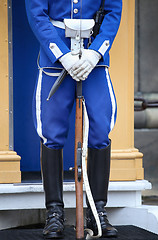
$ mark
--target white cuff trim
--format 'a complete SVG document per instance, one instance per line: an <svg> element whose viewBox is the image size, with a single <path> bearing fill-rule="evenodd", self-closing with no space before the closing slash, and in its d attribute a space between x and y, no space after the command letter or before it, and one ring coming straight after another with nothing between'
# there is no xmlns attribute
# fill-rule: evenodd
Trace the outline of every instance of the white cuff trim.
<svg viewBox="0 0 158 240"><path fill-rule="evenodd" d="M104 55L108 48L109 48L110 44L109 40L105 40L101 46L98 51L99 52L103 55Z"/></svg>
<svg viewBox="0 0 158 240"><path fill-rule="evenodd" d="M63 55L63 54L59 48L55 43L50 43L49 47L50 49L57 59Z"/></svg>

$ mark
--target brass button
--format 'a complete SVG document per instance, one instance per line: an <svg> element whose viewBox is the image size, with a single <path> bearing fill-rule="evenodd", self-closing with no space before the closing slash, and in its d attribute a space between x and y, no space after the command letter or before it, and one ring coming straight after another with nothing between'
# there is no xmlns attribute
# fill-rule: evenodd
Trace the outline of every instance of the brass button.
<svg viewBox="0 0 158 240"><path fill-rule="evenodd" d="M77 2L78 4L78 0L77 0L72 1L76 4Z"/></svg>
<svg viewBox="0 0 158 240"><path fill-rule="evenodd" d="M76 14L78 13L78 9L76 7L74 10L75 15Z"/></svg>

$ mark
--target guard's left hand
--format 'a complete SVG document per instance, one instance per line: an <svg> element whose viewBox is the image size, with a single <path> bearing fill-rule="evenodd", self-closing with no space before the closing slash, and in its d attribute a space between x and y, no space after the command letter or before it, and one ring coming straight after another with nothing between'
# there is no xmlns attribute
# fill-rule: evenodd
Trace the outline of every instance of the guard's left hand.
<svg viewBox="0 0 158 240"><path fill-rule="evenodd" d="M101 55L97 52L93 50L87 49L83 49L82 51L82 55L80 60L76 62L72 68L71 73L73 75L73 79L74 78L81 80L85 80L99 61L101 57Z"/></svg>

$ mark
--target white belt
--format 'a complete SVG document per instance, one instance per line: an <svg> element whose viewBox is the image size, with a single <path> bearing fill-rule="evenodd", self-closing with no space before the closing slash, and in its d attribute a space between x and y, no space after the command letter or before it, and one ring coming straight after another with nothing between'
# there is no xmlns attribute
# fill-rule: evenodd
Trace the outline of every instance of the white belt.
<svg viewBox="0 0 158 240"><path fill-rule="evenodd" d="M81 48L84 48L83 39L87 38L88 39L91 37L92 31L94 24L95 24L94 19L64 19L64 22L60 21L56 21L52 19L50 19L51 23L56 27L60 28L65 29L65 37L67 37L71 39L71 53L74 55L80 54Z"/></svg>
<svg viewBox="0 0 158 240"><path fill-rule="evenodd" d="M54 26L60 28L65 29L65 25L64 22L60 21L55 21L57 20L50 19L50 20L53 25Z"/></svg>

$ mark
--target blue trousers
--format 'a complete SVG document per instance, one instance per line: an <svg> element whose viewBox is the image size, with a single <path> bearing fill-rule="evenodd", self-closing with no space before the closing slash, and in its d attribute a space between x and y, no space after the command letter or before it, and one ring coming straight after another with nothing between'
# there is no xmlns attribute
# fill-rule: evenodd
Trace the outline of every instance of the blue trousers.
<svg viewBox="0 0 158 240"><path fill-rule="evenodd" d="M76 82L68 74L62 83L59 88L53 96L49 101L46 100L48 96L49 92L57 77L52 77L47 75L40 70L39 69L33 100L33 118L36 130L41 139L46 146L53 149L58 149L63 148L68 133L69 127L69 117L75 100ZM91 73L87 79L82 83L83 90L83 94L85 101L89 119L89 132L88 147L91 148L100 149L105 147L109 144L109 140L108 135L115 125L117 110L116 100L108 69L104 67L96 67Z"/></svg>

